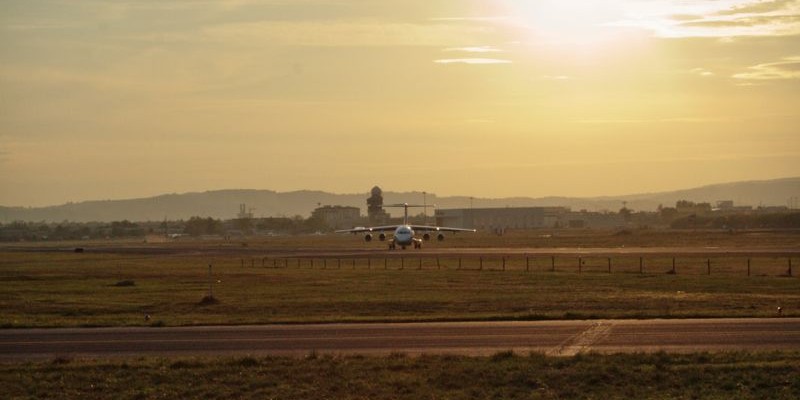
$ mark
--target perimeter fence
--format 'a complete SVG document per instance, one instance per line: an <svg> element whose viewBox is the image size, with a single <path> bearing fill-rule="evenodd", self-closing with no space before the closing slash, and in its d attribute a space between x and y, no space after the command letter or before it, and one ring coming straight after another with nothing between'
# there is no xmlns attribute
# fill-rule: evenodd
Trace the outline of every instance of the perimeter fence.
<svg viewBox="0 0 800 400"><path fill-rule="evenodd" d="M794 268L797 264L798 258L787 256L716 256L712 257L688 255L674 256L660 255L642 256L558 255L465 255L457 256L395 255L382 257L366 256L265 257L240 259L241 267L285 268L331 270L351 269L376 270L444 270L502 272L504 271L581 273L607 273L697 275L781 276L792 277L796 275Z"/></svg>

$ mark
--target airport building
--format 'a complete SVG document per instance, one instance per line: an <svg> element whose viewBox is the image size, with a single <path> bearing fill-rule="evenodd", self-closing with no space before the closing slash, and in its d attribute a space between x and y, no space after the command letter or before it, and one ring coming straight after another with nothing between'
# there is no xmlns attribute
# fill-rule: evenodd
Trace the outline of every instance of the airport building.
<svg viewBox="0 0 800 400"><path fill-rule="evenodd" d="M575 212L565 207L512 207L507 208L450 209L441 209L436 211L436 223L441 226L451 226L493 232L503 232L507 230L550 229L568 228L575 229L615 229L625 227L628 223L623 216L617 213L603 213L583 211Z"/></svg>
<svg viewBox="0 0 800 400"><path fill-rule="evenodd" d="M350 228L361 221L360 209L356 207L340 206L331 206L327 205L315 209L312 213L312 218L317 218L325 222L327 226L333 229L345 229Z"/></svg>
<svg viewBox="0 0 800 400"><path fill-rule="evenodd" d="M491 231L513 229L534 229L558 227L570 212L569 208L559 207L523 207L519 208L496 208L438 209L435 214L437 225L459 227L484 231Z"/></svg>
<svg viewBox="0 0 800 400"><path fill-rule="evenodd" d="M376 186L371 189L370 196L366 201L367 205L368 217L371 224L381 225L386 224L389 220L389 215L383 208L383 203L382 188Z"/></svg>
<svg viewBox="0 0 800 400"><path fill-rule="evenodd" d="M569 212L564 220L560 221L559 227L577 229L585 228L590 229L618 229L627 227L631 224L626 220L625 216L619 213L609 213L591 212L583 210L579 212Z"/></svg>

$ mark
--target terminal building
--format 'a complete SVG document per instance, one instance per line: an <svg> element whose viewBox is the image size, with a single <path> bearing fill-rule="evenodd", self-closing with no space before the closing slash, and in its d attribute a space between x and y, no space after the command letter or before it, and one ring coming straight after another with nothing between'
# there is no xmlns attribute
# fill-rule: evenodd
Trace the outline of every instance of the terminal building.
<svg viewBox="0 0 800 400"><path fill-rule="evenodd" d="M435 214L437 225L444 226L462 227L468 229L477 229L483 231L489 231L513 229L534 229L559 227L562 222L570 213L569 208L559 207L516 207L513 208L437 209Z"/></svg>
<svg viewBox="0 0 800 400"><path fill-rule="evenodd" d="M552 229L615 229L627 226L627 222L622 215L615 213L602 213L582 211L574 212L565 207L510 207L508 208L444 209L436 209L436 224L442 226L450 226L492 232L502 232L508 230Z"/></svg>
<svg viewBox="0 0 800 400"><path fill-rule="evenodd" d="M345 229L350 228L361 221L360 209L356 207L340 206L331 206L327 205L315 209L312 213L312 218L317 218L323 221L329 227L333 229Z"/></svg>

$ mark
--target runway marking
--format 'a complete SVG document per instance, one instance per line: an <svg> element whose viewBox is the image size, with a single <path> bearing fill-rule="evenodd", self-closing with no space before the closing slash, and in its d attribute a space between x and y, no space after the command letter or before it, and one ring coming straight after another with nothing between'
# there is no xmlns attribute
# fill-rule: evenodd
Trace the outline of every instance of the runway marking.
<svg viewBox="0 0 800 400"><path fill-rule="evenodd" d="M142 354L166 355L209 354L262 354L303 355L309 352L359 354L387 354L394 351L415 354L462 353L468 355L490 355L494 352L510 350L521 353L532 351L560 357L574 356L585 352L618 353L662 351L679 352L749 350L800 350L800 318L774 318L770 319L654 320L543 321L521 322L382 324L355 324L288 326L199 327L167 328L89 328L0 330L0 361L70 355L90 355L94 357L128 356Z"/></svg>
<svg viewBox="0 0 800 400"><path fill-rule="evenodd" d="M594 323L587 329L571 337L557 347L547 352L548 355L555 356L561 356L570 357L589 350L593 344L609 336L612 330L612 325L610 321L600 321Z"/></svg>

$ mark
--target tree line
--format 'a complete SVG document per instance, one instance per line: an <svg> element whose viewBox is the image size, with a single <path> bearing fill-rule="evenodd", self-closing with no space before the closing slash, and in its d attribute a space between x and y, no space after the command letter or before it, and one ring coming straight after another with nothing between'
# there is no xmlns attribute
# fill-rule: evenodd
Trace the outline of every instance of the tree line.
<svg viewBox="0 0 800 400"><path fill-rule="evenodd" d="M42 241L143 238L147 235L163 235L168 237L183 236L197 237L206 236L305 234L328 230L324 222L314 218L304 218L300 216L222 220L212 218L195 216L187 220L134 222L124 220L107 223L99 222L89 222L83 223L66 221L58 222L29 222L17 221L0 225L0 241Z"/></svg>
<svg viewBox="0 0 800 400"><path fill-rule="evenodd" d="M675 219L670 225L672 229L733 229L737 230L746 229L800 229L800 212L792 212L790 213L760 214L734 214L715 216L711 215L707 216L693 214Z"/></svg>

